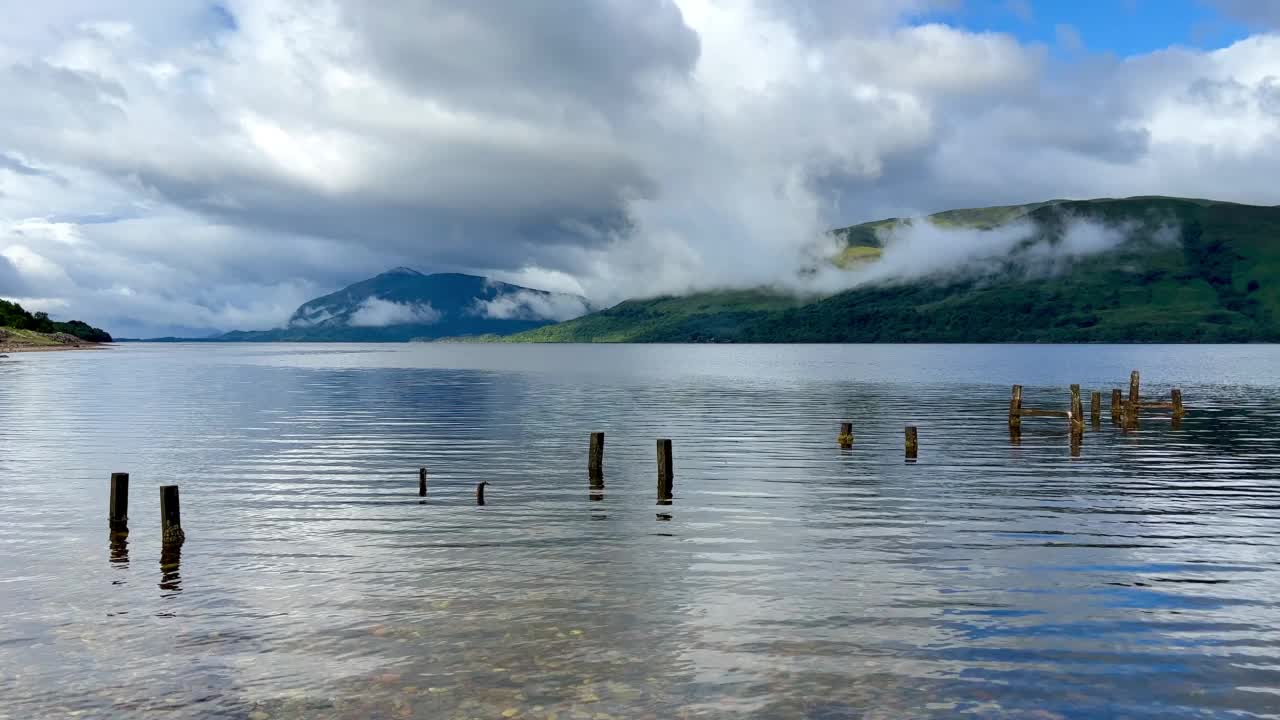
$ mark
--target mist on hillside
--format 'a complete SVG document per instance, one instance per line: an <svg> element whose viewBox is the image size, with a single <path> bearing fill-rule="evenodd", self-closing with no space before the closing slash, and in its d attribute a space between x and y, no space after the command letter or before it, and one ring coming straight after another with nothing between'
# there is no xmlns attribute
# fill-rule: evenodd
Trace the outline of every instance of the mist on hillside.
<svg viewBox="0 0 1280 720"><path fill-rule="evenodd" d="M1178 228L1172 221L1153 226L1136 222L1108 223L1085 217L1067 217L1059 228L1049 229L1032 219L1024 218L990 229L971 228L942 225L926 217L909 219L877 230L883 248L878 258L843 269L827 264L817 271L780 284L784 288L803 293L829 294L865 286L961 278L1028 279L1049 277L1069 272L1076 261L1113 250L1130 241L1141 239L1149 243L1163 245L1177 242Z"/></svg>

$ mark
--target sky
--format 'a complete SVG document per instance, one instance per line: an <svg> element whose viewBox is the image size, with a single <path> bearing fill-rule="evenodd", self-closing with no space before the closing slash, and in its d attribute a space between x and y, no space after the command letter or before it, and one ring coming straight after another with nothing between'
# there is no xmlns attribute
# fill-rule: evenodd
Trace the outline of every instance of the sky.
<svg viewBox="0 0 1280 720"><path fill-rule="evenodd" d="M279 326L305 300L396 266L475 273L534 287L579 293L598 305L662 293L779 283L823 250L824 230L857 222L958 208L1043 200L1161 194L1275 205L1280 196L1280 0L560 0L554 3L463 0L47 0L8 4L0 31L0 295L59 318L80 318L121 336L188 335Z"/></svg>

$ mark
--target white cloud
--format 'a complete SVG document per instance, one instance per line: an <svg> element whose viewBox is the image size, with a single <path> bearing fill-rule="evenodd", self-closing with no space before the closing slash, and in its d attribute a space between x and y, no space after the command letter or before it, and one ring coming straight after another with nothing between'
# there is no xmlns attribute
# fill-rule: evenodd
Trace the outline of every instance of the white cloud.
<svg viewBox="0 0 1280 720"><path fill-rule="evenodd" d="M475 311L480 316L496 319L550 320L561 321L572 319L590 312L590 306L580 297L561 294L547 294L523 291L503 293L490 300L476 300Z"/></svg>
<svg viewBox="0 0 1280 720"><path fill-rule="evenodd" d="M29 281L48 283L65 281L68 277L62 267L24 245L18 244L12 244L0 251L0 255L6 258L15 269Z"/></svg>
<svg viewBox="0 0 1280 720"><path fill-rule="evenodd" d="M1089 218L1065 216L1060 228L1051 231L1029 218L1011 222L994 229L968 228L937 224L927 218L911 218L877 232L884 246L879 259L855 267L846 272L823 269L794 288L825 293L867 285L917 281L953 277L979 277L1010 274L1029 277L1044 277L1067 271L1075 261L1115 249L1130 240L1165 244L1178 241L1178 228L1173 225L1106 224Z"/></svg>
<svg viewBox="0 0 1280 720"><path fill-rule="evenodd" d="M443 317L443 313L434 309L429 303L399 303L372 296L365 299L350 317L347 323L353 327L381 327L405 324L434 324Z"/></svg>
<svg viewBox="0 0 1280 720"><path fill-rule="evenodd" d="M546 269L534 266L527 266L514 271L506 270L494 270L486 271L485 275L496 280L520 286L573 295L584 295L585 291L579 279L561 270Z"/></svg>

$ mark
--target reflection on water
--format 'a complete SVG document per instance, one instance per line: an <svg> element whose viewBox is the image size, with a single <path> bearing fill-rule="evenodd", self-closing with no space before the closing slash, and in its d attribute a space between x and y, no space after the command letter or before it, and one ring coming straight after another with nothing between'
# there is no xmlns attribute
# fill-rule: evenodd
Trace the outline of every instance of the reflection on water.
<svg viewBox="0 0 1280 720"><path fill-rule="evenodd" d="M162 544L159 563L161 572L161 578L158 588L175 594L182 591L180 569L182 543L168 543Z"/></svg>
<svg viewBox="0 0 1280 720"><path fill-rule="evenodd" d="M109 562L121 570L127 570L129 561L128 546L128 532L123 532L114 531L109 534Z"/></svg>
<svg viewBox="0 0 1280 720"><path fill-rule="evenodd" d="M0 717L569 718L1263 717L1280 715L1280 436L1280 347L752 347L199 346L126 346L106 353L50 353L0 365L0 618ZM1181 386L1190 412L1178 425L1165 413L1144 413L1138 429L1090 423L1078 438L1061 419L1027 418L1018 434L1007 427L1009 385L1023 383L1028 408L1058 404L1068 383L1109 394L1136 366L1153 398ZM134 486L181 484L186 545L162 548L155 491L137 491L128 510L133 533L103 542L110 471L128 470ZM655 508L654 439L673 438L674 502ZM607 432L607 480L584 475L592 431ZM903 427L919 426L919 461L903 463ZM854 421L855 444L842 450L833 438L845 420ZM414 470L431 467L430 497L421 502ZM474 496L481 482L492 482L483 509Z"/></svg>

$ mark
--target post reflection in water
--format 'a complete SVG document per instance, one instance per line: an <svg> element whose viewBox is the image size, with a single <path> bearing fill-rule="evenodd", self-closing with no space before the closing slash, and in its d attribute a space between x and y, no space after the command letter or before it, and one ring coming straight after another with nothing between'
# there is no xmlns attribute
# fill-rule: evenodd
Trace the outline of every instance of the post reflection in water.
<svg viewBox="0 0 1280 720"><path fill-rule="evenodd" d="M124 570L128 568L129 559L128 540L128 531L123 532L113 531L109 533L109 562L113 568Z"/></svg>
<svg viewBox="0 0 1280 720"><path fill-rule="evenodd" d="M427 719L439 718L797 720L804 718L1234 718L1275 716L1280 674L1280 565L1280 348L1144 347L515 347L425 344L400 346L128 345L102 353L62 353L0 366L0 544L0 717ZM1093 428L1075 459L1063 423L1039 418L1009 432L1009 384L1023 383L1030 408L1061 400L1064 387L1109 389L1139 366L1156 394L1178 383L1189 412L1176 428L1164 414L1145 413L1141 429ZM153 503L134 508L140 534L109 539L109 564L100 557L105 470L182 480L191 539L162 549ZM671 438L679 451L680 514L668 498L655 507L654 438ZM608 496L603 473L581 494L586 432L609 432ZM919 423L920 462L903 464L903 427ZM832 442L831 428L852 416L857 442L849 449ZM160 553L158 590L153 567L129 568L129 553ZM411 475L431 467L430 503L421 506ZM93 499L70 508L47 503L51 488ZM489 506L475 507L479 481L494 481Z"/></svg>
<svg viewBox="0 0 1280 720"><path fill-rule="evenodd" d="M180 571L180 566L182 543L170 543L162 545L159 564L161 572L161 579L158 585L160 589L176 594L182 590Z"/></svg>

